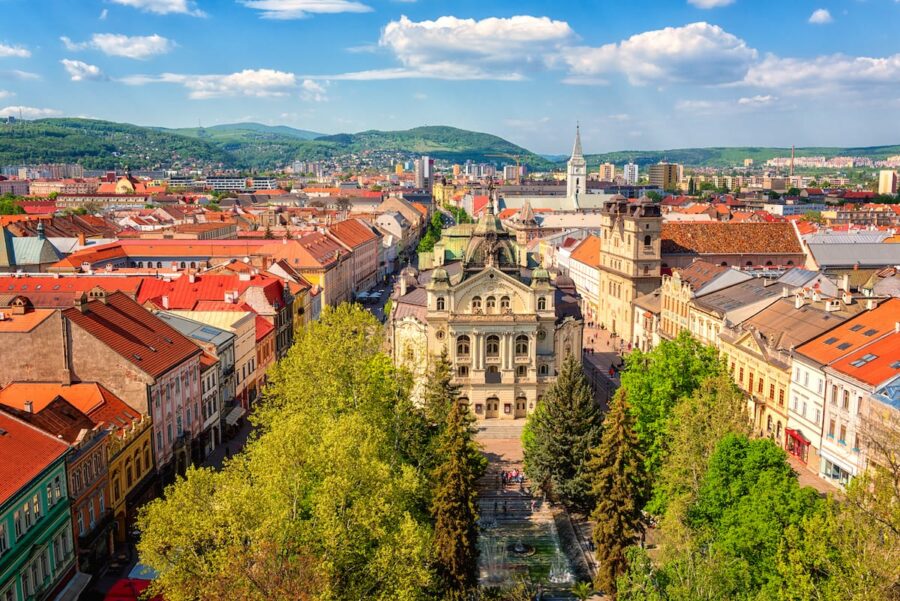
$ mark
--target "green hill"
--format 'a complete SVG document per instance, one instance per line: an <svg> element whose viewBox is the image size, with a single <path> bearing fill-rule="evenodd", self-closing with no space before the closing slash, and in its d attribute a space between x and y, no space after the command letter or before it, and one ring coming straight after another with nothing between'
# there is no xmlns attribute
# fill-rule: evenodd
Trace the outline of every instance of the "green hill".
<svg viewBox="0 0 900 601"><path fill-rule="evenodd" d="M510 162L510 158L490 155L516 155L531 168L551 168L552 163L497 136L449 127L422 127L404 131L368 131L355 134L320 136L315 132L250 123L215 126L206 128L166 129L83 119L42 119L0 125L0 164L36 164L48 162L72 162L96 169L128 166L138 169L213 166L246 169L270 169L284 165L294 160L314 160L375 153L427 154L436 158L458 161L470 159L479 162Z"/></svg>
<svg viewBox="0 0 900 601"><path fill-rule="evenodd" d="M632 150L586 155L589 166L593 167L605 162L620 164L632 161L642 166L665 161L700 167L732 167L742 166L744 159L751 158L758 165L772 158L790 156L791 148L767 147L708 147L642 151ZM875 146L869 147L843 148L839 147L803 147L795 149L795 157L816 156L855 156L868 157L876 160L900 153L900 146ZM564 164L564 160L557 164Z"/></svg>

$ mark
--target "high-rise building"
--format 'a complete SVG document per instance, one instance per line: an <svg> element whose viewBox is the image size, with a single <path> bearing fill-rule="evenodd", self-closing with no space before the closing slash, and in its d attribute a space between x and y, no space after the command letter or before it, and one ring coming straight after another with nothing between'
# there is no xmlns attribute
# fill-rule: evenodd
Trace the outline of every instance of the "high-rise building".
<svg viewBox="0 0 900 601"><path fill-rule="evenodd" d="M667 163L660 163L649 166L649 183L665 190L674 189L680 180L679 176L682 166L677 164Z"/></svg>
<svg viewBox="0 0 900 601"><path fill-rule="evenodd" d="M567 196L571 198L579 198L585 195L587 190L587 165L583 154L580 136L580 128L576 126L576 136L572 155L567 164Z"/></svg>
<svg viewBox="0 0 900 601"><path fill-rule="evenodd" d="M615 165L611 163L604 163L599 166L599 179L602 181L610 181L610 182L615 180Z"/></svg>
<svg viewBox="0 0 900 601"><path fill-rule="evenodd" d="M890 170L880 170L879 177L878 194L896 194L898 189L898 177L897 172Z"/></svg>
<svg viewBox="0 0 900 601"><path fill-rule="evenodd" d="M404 170L402 163L397 163L395 166L395 174L399 176L403 174Z"/></svg>
<svg viewBox="0 0 900 601"><path fill-rule="evenodd" d="M425 189L425 171L424 164L422 159L415 159L414 162L415 187L418 189Z"/></svg>
<svg viewBox="0 0 900 601"><path fill-rule="evenodd" d="M637 185L639 178L639 172L638 165L632 162L630 162L624 166L623 173L626 186L627 185Z"/></svg>
<svg viewBox="0 0 900 601"><path fill-rule="evenodd" d="M458 164L454 164L452 168L453 175L454 177L458 177L460 175L461 171L461 166Z"/></svg>
<svg viewBox="0 0 900 601"><path fill-rule="evenodd" d="M520 173L517 165L505 165L503 169L503 176L504 180L511 181L518 181Z"/></svg>

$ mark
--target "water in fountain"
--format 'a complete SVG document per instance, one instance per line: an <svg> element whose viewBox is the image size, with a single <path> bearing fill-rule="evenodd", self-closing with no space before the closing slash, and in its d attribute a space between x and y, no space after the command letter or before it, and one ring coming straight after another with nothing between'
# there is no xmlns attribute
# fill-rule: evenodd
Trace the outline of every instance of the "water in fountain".
<svg viewBox="0 0 900 601"><path fill-rule="evenodd" d="M566 560L557 548L554 559L551 563L548 578L551 583L556 584L567 584L573 581L573 576Z"/></svg>
<svg viewBox="0 0 900 601"><path fill-rule="evenodd" d="M484 541L482 552L482 561L486 571L486 580L491 583L502 583L506 581L507 563L507 549L504 540L498 537L488 536Z"/></svg>

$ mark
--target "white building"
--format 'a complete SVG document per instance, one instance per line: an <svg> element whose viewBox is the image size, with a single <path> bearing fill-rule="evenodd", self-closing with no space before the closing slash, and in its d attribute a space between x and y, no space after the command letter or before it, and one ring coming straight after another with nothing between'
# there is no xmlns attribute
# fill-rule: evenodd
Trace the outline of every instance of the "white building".
<svg viewBox="0 0 900 601"><path fill-rule="evenodd" d="M632 162L625 165L623 171L625 183L627 185L637 185L639 178L639 172L638 165Z"/></svg>
<svg viewBox="0 0 900 601"><path fill-rule="evenodd" d="M571 158L567 164L567 197L575 199L576 207L579 198L584 197L587 193L587 164L583 154L580 136L580 129L576 127L576 137Z"/></svg>

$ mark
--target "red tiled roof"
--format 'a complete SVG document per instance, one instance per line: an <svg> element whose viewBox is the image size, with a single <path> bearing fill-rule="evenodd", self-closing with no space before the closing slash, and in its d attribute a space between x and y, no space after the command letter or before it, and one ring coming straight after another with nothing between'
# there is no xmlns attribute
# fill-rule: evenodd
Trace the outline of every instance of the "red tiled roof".
<svg viewBox="0 0 900 601"><path fill-rule="evenodd" d="M0 505L4 504L14 495L68 451L69 445L19 419L0 411L0 449Z"/></svg>
<svg viewBox="0 0 900 601"><path fill-rule="evenodd" d="M786 222L772 223L732 223L710 222L689 223L669 222L662 225L662 254L690 253L709 254L803 254L802 249L791 224Z"/></svg>
<svg viewBox="0 0 900 601"><path fill-rule="evenodd" d="M376 240L377 236L372 230L358 219L348 219L337 223L329 227L329 233L349 248L354 249L362 245Z"/></svg>
<svg viewBox="0 0 900 601"><path fill-rule="evenodd" d="M600 262L601 242L601 238L591 235L581 241L581 242L572 252L570 256L571 260L575 260L591 267L599 267Z"/></svg>
<svg viewBox="0 0 900 601"><path fill-rule="evenodd" d="M267 300L274 306L281 306L283 288L280 280L271 276L251 275L249 279L243 279L237 274L212 274L208 275L196 275L192 283L190 277L182 276L169 281L162 279L146 279L140 290L137 300L141 304L153 299L160 299L164 296L168 296L168 309L193 309L199 301L225 301L225 293L237 291L239 296L244 294L249 288L261 288Z"/></svg>
<svg viewBox="0 0 900 601"><path fill-rule="evenodd" d="M871 386L877 386L895 377L900 375L900 367L895 367L900 357L900 333L893 332L876 341L846 356L832 364L832 368L837 371L848 375ZM864 360L865 362L860 365L859 360ZM870 356L875 358L865 361Z"/></svg>
<svg viewBox="0 0 900 601"><path fill-rule="evenodd" d="M696 260L690 266L683 268L675 269L682 281L687 283L695 290L699 289L720 274L728 270L728 267L701 260Z"/></svg>
<svg viewBox="0 0 900 601"><path fill-rule="evenodd" d="M106 303L96 299L88 302L84 312L74 307L63 311L64 317L109 347L141 370L155 378L200 353L200 348L189 339L120 292L106 294Z"/></svg>
<svg viewBox="0 0 900 601"><path fill-rule="evenodd" d="M261 316L257 315L255 319L256 319L256 341L258 342L262 340L269 334L274 331L275 327L271 323Z"/></svg>

